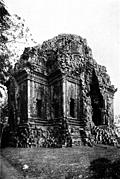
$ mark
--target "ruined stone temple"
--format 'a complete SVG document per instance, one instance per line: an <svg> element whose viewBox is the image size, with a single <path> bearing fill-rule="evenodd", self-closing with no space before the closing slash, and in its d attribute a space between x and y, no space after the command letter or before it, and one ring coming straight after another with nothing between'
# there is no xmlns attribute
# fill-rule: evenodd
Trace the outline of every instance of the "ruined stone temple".
<svg viewBox="0 0 120 179"><path fill-rule="evenodd" d="M105 125L110 126L113 122L114 115L113 112L113 102L114 94L116 90L111 83L109 75L107 74L106 67L98 64L92 55L92 51L87 44L86 40L81 37L76 35L66 34L61 34L47 41L43 42L43 44L38 46L25 48L24 52L15 67L13 75L14 79L11 77L7 85L8 86L9 114L9 123L11 127L18 125L22 125L27 124L34 129L40 129L38 128L46 129L51 126L59 126L64 121L66 121L68 128L71 134L76 128L83 129L90 129L92 125L98 126Z"/></svg>

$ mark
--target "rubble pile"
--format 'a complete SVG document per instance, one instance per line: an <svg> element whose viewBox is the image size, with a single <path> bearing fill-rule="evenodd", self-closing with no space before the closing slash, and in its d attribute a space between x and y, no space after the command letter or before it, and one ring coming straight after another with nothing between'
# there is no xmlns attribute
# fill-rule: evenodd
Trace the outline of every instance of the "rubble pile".
<svg viewBox="0 0 120 179"><path fill-rule="evenodd" d="M93 126L95 127L91 128L91 132L86 130L84 134L84 138L83 136L84 140L83 141L84 145L93 146L95 144L100 144L107 145L118 146L118 139L116 134L114 130L115 129L109 128L111 127L106 127L106 129L104 129L100 126Z"/></svg>
<svg viewBox="0 0 120 179"><path fill-rule="evenodd" d="M30 130L28 134L26 131L28 130L24 129L24 132L20 133L21 137L19 135L19 142L18 146L21 147L47 147L45 148L52 147L72 147L72 145L79 145L74 143L73 142L71 136L71 135L68 130L64 130L62 134L61 131L63 131L59 128L56 127L51 129L49 128L46 130L38 129L40 130ZM82 141L84 145L87 145L92 147L95 144L100 144L116 146L118 145L117 137L115 132L114 129L110 128L111 127L106 127L106 129L104 129L98 126L94 126L91 130L91 133L89 130L81 131L85 134L79 133L82 135L83 141Z"/></svg>
<svg viewBox="0 0 120 179"><path fill-rule="evenodd" d="M106 145L117 146L119 145L118 138L115 132L114 128L106 126L96 126L94 125L91 129L91 131L86 129L87 130L84 130L80 131L82 138L83 144L91 147L95 144L101 144Z"/></svg>
<svg viewBox="0 0 120 179"><path fill-rule="evenodd" d="M118 144L117 137L116 133L115 133L114 129L110 128L111 127L106 127L106 129L104 129L99 126L94 126L91 130L92 138L93 142L94 142L98 144L112 145L115 146Z"/></svg>
<svg viewBox="0 0 120 179"><path fill-rule="evenodd" d="M71 147L72 145L72 140L70 134L67 129L62 129L59 127L55 127L49 128L45 130L44 130L40 128L30 128L26 125L27 126L21 127L21 126L17 128L14 132L9 129L8 125L4 132L5 133L4 136L2 143L2 147L6 146L15 147L21 147L28 148L35 147L39 147L52 148L50 147L58 148L63 146L66 147ZM8 142L4 144L5 141L9 141ZM6 132L7 130L7 134ZM6 139L5 137L6 135Z"/></svg>

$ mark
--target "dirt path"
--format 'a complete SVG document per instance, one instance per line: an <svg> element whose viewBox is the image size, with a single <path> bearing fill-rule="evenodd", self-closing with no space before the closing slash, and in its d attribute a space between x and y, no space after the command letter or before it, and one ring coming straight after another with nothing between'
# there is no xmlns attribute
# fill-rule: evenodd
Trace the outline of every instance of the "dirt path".
<svg viewBox="0 0 120 179"><path fill-rule="evenodd" d="M19 173L7 160L0 155L0 179L22 179L26 178L20 175L22 174L19 174Z"/></svg>

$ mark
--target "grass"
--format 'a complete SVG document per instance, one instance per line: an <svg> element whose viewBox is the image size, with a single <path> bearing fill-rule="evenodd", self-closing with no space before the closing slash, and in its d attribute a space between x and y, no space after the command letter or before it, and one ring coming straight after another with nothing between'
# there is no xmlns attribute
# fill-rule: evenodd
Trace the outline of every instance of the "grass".
<svg viewBox="0 0 120 179"><path fill-rule="evenodd" d="M113 169L113 162L119 161L115 167L119 167L116 176L120 177L119 173L120 167L120 149L116 148L117 147L103 146L97 146L90 148L91 147L81 146L80 147L64 148L56 148L52 149L42 148L8 148L2 149L2 156L8 160L17 170L21 175L26 176L28 176L28 178L35 178L48 179L52 178L59 179L69 179L90 178L94 178L96 177L96 175L98 179L100 174L101 176L101 171L102 169L104 175L109 175L111 174L108 170L106 174L106 166L110 167L111 165ZM24 164L26 164L30 167L24 171L23 166ZM98 170L99 166L101 170Z"/></svg>

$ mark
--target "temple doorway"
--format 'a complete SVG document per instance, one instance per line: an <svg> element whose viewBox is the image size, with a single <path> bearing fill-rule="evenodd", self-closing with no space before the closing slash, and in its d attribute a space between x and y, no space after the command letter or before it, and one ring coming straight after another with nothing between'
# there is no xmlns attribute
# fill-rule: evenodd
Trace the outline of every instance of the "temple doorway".
<svg viewBox="0 0 120 179"><path fill-rule="evenodd" d="M104 108L104 102L102 94L100 92L99 85L97 77L95 73L95 71L93 71L92 77L92 81L90 87L91 104L92 106L92 112L93 116L92 114L92 119L94 123L96 126L103 125L103 114L102 112Z"/></svg>

